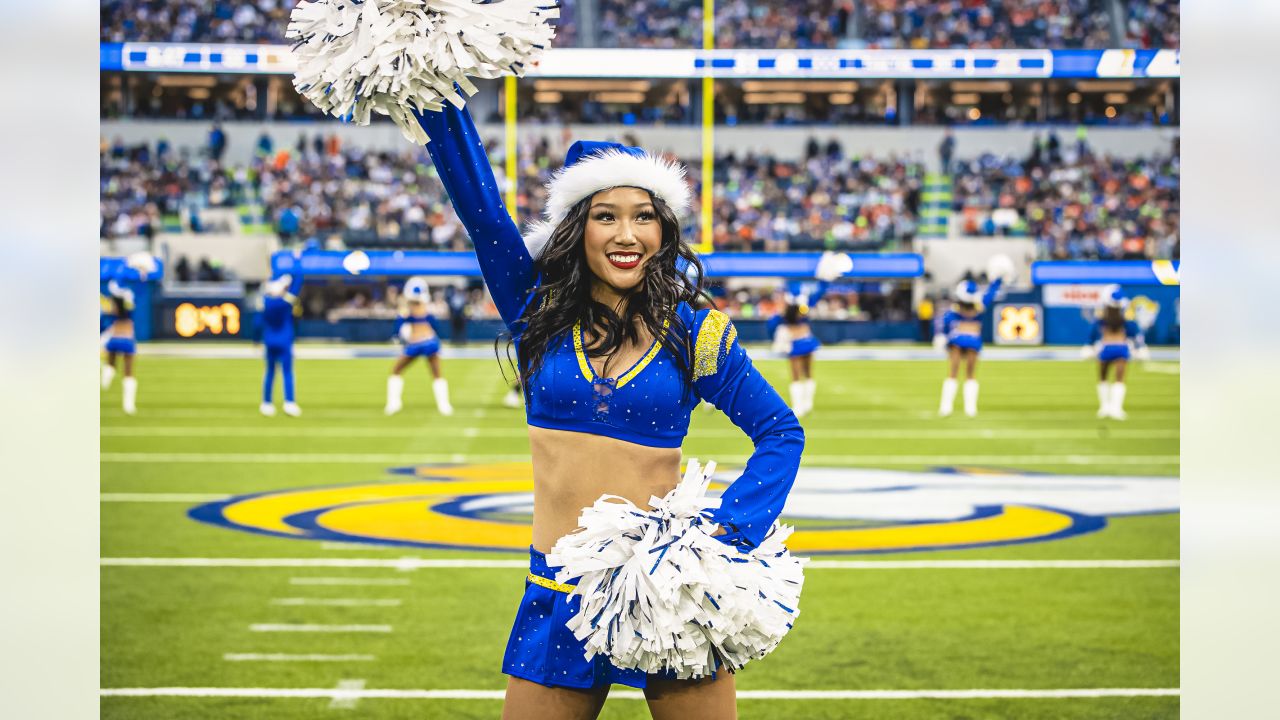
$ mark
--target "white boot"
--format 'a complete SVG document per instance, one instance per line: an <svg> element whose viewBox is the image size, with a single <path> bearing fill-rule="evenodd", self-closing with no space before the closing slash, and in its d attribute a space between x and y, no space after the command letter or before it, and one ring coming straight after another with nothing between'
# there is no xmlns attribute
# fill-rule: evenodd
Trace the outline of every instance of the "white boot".
<svg viewBox="0 0 1280 720"><path fill-rule="evenodd" d="M816 381L811 378L804 382L805 413L807 415L813 411L816 391Z"/></svg>
<svg viewBox="0 0 1280 720"><path fill-rule="evenodd" d="M402 395L404 384L403 376L393 375L387 379L387 397L385 409L385 414L389 415L393 415L399 412L402 408Z"/></svg>
<svg viewBox="0 0 1280 720"><path fill-rule="evenodd" d="M1104 381L1097 383L1097 394L1099 405L1097 413L1098 418L1106 418L1110 416L1110 407L1111 383Z"/></svg>
<svg viewBox="0 0 1280 720"><path fill-rule="evenodd" d="M954 403L958 388L957 380L949 378L944 381L939 409L939 415L943 417L951 416L953 411Z"/></svg>
<svg viewBox="0 0 1280 720"><path fill-rule="evenodd" d="M1111 392L1110 417L1117 420L1124 420L1128 417L1123 408L1126 392L1126 385L1122 382L1116 382L1112 384Z"/></svg>
<svg viewBox="0 0 1280 720"><path fill-rule="evenodd" d="M433 380L432 387L438 409L441 414L445 416L451 416L453 413L453 408L450 402L448 382L445 378L437 378Z"/></svg>
<svg viewBox="0 0 1280 720"><path fill-rule="evenodd" d="M803 381L795 381L789 384L789 392L792 410L797 417L803 417L805 414L805 390Z"/></svg>
<svg viewBox="0 0 1280 720"><path fill-rule="evenodd" d="M122 379L123 401L122 406L125 413L131 415L136 413L137 380L133 377L126 377Z"/></svg>
<svg viewBox="0 0 1280 720"><path fill-rule="evenodd" d="M276 410L273 404L269 402L264 402L260 404L260 412L263 416L270 417L274 416L276 414Z"/></svg>
<svg viewBox="0 0 1280 720"><path fill-rule="evenodd" d="M512 408L519 408L523 402L520 394L516 389L510 389L504 398L503 403L505 407Z"/></svg>
<svg viewBox="0 0 1280 720"><path fill-rule="evenodd" d="M116 372L115 368L110 365L103 365L101 371L101 387L103 391L109 390L115 376Z"/></svg>
<svg viewBox="0 0 1280 720"><path fill-rule="evenodd" d="M302 412L298 404L294 402L288 401L284 403L283 408L285 414L291 417L299 417Z"/></svg>
<svg viewBox="0 0 1280 720"><path fill-rule="evenodd" d="M979 387L978 382L974 379L965 380L963 387L963 395L964 411L967 417L975 417L977 413L977 404Z"/></svg>

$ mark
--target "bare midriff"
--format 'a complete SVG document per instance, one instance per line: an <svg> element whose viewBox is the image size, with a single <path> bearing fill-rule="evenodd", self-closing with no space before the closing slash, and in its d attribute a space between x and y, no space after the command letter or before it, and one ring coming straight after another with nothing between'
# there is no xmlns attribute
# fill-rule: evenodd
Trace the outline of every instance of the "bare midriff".
<svg viewBox="0 0 1280 720"><path fill-rule="evenodd" d="M980 335L982 331L981 321L977 320L961 320L956 323L955 327L955 331L960 334L973 335Z"/></svg>
<svg viewBox="0 0 1280 720"><path fill-rule="evenodd" d="M430 324L424 320L420 322L409 322L410 329L408 342L412 344L427 341L437 337Z"/></svg>
<svg viewBox="0 0 1280 720"><path fill-rule="evenodd" d="M787 324L788 330L792 339L800 339L808 337L812 334L810 326L806 323Z"/></svg>
<svg viewBox="0 0 1280 720"><path fill-rule="evenodd" d="M119 318L114 321L111 328L111 333L113 337L133 337L134 329L133 321L128 318Z"/></svg>
<svg viewBox="0 0 1280 720"><path fill-rule="evenodd" d="M1104 327L1101 336L1101 343L1107 345L1114 345L1125 344L1127 341L1127 336L1124 329L1114 330Z"/></svg>
<svg viewBox="0 0 1280 720"><path fill-rule="evenodd" d="M650 447L598 435L530 426L529 431L534 481L533 547L542 552L548 552L558 539L575 530L582 510L605 494L620 496L642 507L647 507L650 496L662 497L679 483L681 449Z"/></svg>

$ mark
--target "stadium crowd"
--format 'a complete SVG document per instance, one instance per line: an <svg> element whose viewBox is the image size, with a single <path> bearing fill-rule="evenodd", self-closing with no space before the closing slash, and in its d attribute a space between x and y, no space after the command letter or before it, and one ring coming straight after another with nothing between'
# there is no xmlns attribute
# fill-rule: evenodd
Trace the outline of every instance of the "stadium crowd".
<svg viewBox="0 0 1280 720"><path fill-rule="evenodd" d="M162 220L200 232L202 208L254 205L285 243L314 239L333 247L391 247L466 251L470 243L440 185L425 150L412 148L397 152L374 152L341 144L335 136L301 137L293 148L275 148L266 134L259 141L256 158L247 166L221 163L215 132L208 148L175 150L162 140L153 147L103 143L101 155L101 236L154 236ZM1016 235L1036 238L1042 258L1176 258L1179 250L1178 154L1125 161L1093 153L1083 141L1068 147L1040 140L1027 158L984 156L954 161L954 221L964 235ZM811 140L802 160L787 160L763 154L731 152L717 156L714 175L713 244L720 251L894 250L914 237L918 225L925 168L918 157L849 157L838 142L819 143ZM558 167L560 153L546 137L521 145L517 194L518 220L524 225L545 205L544 184ZM490 147L490 158L502 163L501 147ZM686 234L695 242L699 229L691 221ZM696 196L701 190L695 172L690 179Z"/></svg>
<svg viewBox="0 0 1280 720"><path fill-rule="evenodd" d="M1093 153L1083 143L1078 149L1048 150L1038 142L1028 158L985 156L957 163L953 200L962 233L969 235L1018 235L1036 238L1039 257L1057 259L1178 259L1180 250L1179 157L1175 154L1125 160Z"/></svg>
<svg viewBox="0 0 1280 720"><path fill-rule="evenodd" d="M716 46L722 48L832 48L847 44L883 48L1114 48L1119 40L1128 47L1178 48L1179 8L1175 0L871 0L721 0L717 3ZM280 0L102 0L100 7L101 41L108 42L134 41L282 43L293 3ZM594 33L584 33L577 22L583 0L561 0L561 18L557 24L556 47L576 47L593 35L597 47L698 48L702 46L702 0L592 0L597 20ZM1123 20L1124 38L1112 38L1112 2Z"/></svg>
<svg viewBox="0 0 1280 720"><path fill-rule="evenodd" d="M860 4L863 38L870 47L926 49L957 48L1103 48L1111 46L1110 22L1105 0L867 0Z"/></svg>

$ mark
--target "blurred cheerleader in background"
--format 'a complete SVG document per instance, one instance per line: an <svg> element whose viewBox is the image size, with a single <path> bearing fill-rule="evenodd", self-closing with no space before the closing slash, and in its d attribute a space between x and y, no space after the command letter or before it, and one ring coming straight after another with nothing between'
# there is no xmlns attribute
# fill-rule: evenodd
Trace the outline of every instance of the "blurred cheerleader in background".
<svg viewBox="0 0 1280 720"><path fill-rule="evenodd" d="M443 376L439 357L440 341L434 326L435 319L428 309L429 289L426 279L422 277L412 277L405 283L400 313L397 319L399 337L405 344L387 382L387 399L385 409L386 415L393 415L401 410L404 381L402 374L415 358L422 357L426 359L434 379L432 387L438 410L442 415L449 416L453 414L447 381Z"/></svg>
<svg viewBox="0 0 1280 720"><path fill-rule="evenodd" d="M809 323L809 312L827 291L831 282L852 269L852 260L845 254L827 252L820 258L815 275L818 281L795 282L788 285L786 296L786 306L782 314L773 316L768 322L768 329L773 339L773 351L787 356L791 375L789 391L792 408L797 417L803 417L813 410L817 382L813 377L813 358L821 343L814 334Z"/></svg>
<svg viewBox="0 0 1280 720"><path fill-rule="evenodd" d="M1097 357L1099 365L1099 380L1096 387L1099 405L1096 417L1124 420L1127 416L1123 408L1126 392L1125 380L1128 362L1132 356L1144 360L1150 355L1142 331L1135 321L1125 319L1129 301L1117 286L1107 296L1093 325L1089 344L1084 347L1082 354L1087 358ZM1114 382L1109 381L1108 375L1114 369Z"/></svg>
<svg viewBox="0 0 1280 720"><path fill-rule="evenodd" d="M948 353L948 376L944 381L938 415L946 417L952 414L958 387L958 374L963 363L966 377L963 388L963 404L965 416L976 417L979 387L976 375L978 357L982 349L983 313L1003 286L1003 278L996 278L983 293L974 280L963 280L955 289L953 307L939 318L939 328L934 337L934 346Z"/></svg>
<svg viewBox="0 0 1280 720"><path fill-rule="evenodd" d="M125 413L131 415L136 413L137 382L134 372L134 362L136 351L135 329L132 314L135 308L135 291L131 286L151 279L160 269L154 257L146 253L136 253L127 258L124 264L106 284L106 299L103 309L109 317L100 320L100 327L106 326L102 333L105 338L104 349L107 356L101 370L101 386L103 391L109 390L116 374L117 358L122 361L124 376L122 380L122 407Z"/></svg>

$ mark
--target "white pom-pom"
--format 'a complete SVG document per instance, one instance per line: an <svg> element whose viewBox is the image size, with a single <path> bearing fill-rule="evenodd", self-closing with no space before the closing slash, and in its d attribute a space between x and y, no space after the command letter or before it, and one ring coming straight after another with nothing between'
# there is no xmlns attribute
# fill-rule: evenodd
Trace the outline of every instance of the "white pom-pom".
<svg viewBox="0 0 1280 720"><path fill-rule="evenodd" d="M993 281L999 278L1006 284L1012 283L1016 276L1016 269L1013 260L1006 254L1001 253L993 255L989 258L987 266L987 277L989 281Z"/></svg>
<svg viewBox="0 0 1280 720"><path fill-rule="evenodd" d="M343 268L353 275L358 275L371 267L371 262L369 257L363 250L356 250L343 257L342 264Z"/></svg>
<svg viewBox="0 0 1280 720"><path fill-rule="evenodd" d="M638 669L648 673L673 672L680 679L707 677L718 668L732 672L772 651L790 629L799 613L798 601L803 582L803 559L792 557L783 543L793 529L776 524L763 542L746 554L712 537L718 526L709 517L721 501L705 495L715 463L703 469L692 459L680 484L663 498L651 497L647 511L620 497L604 496L582 512L579 531L561 538L548 556L548 564L559 567L558 582L577 581L573 593L581 597L579 608L567 625L584 642L588 659L602 653L618 668Z"/></svg>
<svg viewBox="0 0 1280 720"><path fill-rule="evenodd" d="M126 266L135 270L145 279L156 272L158 267L155 257L149 253L140 251L129 255L126 259Z"/></svg>
<svg viewBox="0 0 1280 720"><path fill-rule="evenodd" d="M827 251L822 254L815 271L815 278L827 282L832 282L842 277L853 269L853 261L847 253L838 253Z"/></svg>
<svg viewBox="0 0 1280 720"><path fill-rule="evenodd" d="M932 343L934 350L942 352L946 352L948 343L948 338L946 334L942 333L936 333L933 337Z"/></svg>
<svg viewBox="0 0 1280 720"><path fill-rule="evenodd" d="M1093 344L1087 344L1081 347L1080 355L1081 359L1088 360L1096 358L1098 351L1098 347Z"/></svg>
<svg viewBox="0 0 1280 720"><path fill-rule="evenodd" d="M547 21L560 16L554 0L507 0L484 4L463 0L303 0L294 8L285 37L293 40L298 69L294 79L295 88L324 112L360 125L368 125L372 111L392 117L407 139L422 145L429 139L414 117L413 110L440 110L445 99L461 108L464 99L455 92L455 82L469 95L476 91L468 77L492 79L508 74L523 75L525 67L549 46L555 30Z"/></svg>

